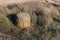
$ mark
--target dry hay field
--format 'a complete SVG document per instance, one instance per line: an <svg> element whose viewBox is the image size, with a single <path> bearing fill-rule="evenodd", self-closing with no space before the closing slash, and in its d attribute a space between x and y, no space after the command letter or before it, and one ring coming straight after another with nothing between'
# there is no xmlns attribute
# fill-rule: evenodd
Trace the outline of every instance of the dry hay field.
<svg viewBox="0 0 60 40"><path fill-rule="evenodd" d="M0 2L1 2L0 5L0 40L60 40L60 6L58 6L54 4L48 3L47 1L43 0L38 0L36 1L32 0L34 1L30 0L26 0L22 1L24 0L19 1L21 0L17 1L19 0L16 1L11 3L10 1L8 2L7 0L6 3L1 1Z"/></svg>

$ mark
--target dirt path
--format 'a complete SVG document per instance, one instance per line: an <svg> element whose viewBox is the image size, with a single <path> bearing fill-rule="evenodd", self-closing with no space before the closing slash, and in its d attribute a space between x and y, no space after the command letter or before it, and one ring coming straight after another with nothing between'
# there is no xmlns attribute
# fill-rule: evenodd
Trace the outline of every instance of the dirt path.
<svg viewBox="0 0 60 40"><path fill-rule="evenodd" d="M15 3L20 3L30 1L38 1L36 0L0 0L0 4L4 4Z"/></svg>
<svg viewBox="0 0 60 40"><path fill-rule="evenodd" d="M48 2L52 4L59 5L60 7L60 1L58 0L45 0Z"/></svg>

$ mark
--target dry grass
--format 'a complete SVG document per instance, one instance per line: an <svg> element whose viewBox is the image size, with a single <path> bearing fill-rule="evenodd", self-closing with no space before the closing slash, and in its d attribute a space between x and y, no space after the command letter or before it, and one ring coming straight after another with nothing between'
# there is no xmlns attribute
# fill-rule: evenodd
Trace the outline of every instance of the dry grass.
<svg viewBox="0 0 60 40"><path fill-rule="evenodd" d="M0 31L3 34L4 33L4 35L7 35L7 36L13 36L9 38L9 40L53 40L53 38L58 38L57 40L59 40L60 38L59 38L59 35L60 35L60 30L59 29L60 29L60 26L59 25L60 25L60 14L58 10L55 6L53 6L53 5L46 2L36 2L35 0L34 2L26 2L26 3L21 3L21 4L10 4L10 5L5 5L5 6L2 5L0 6L0 13L2 14L0 15ZM17 13L28 13L31 16L31 25L30 25L31 27L30 28L23 28L22 29L17 26L17 24L16 25L14 24L16 22L18 23L19 21L18 20L20 20L20 16L19 15L22 15ZM17 16L17 19L14 19ZM8 39L5 39L5 40L8 40ZM34 25L32 26L32 24ZM13 15L15 15L13 16ZM14 37L14 36L16 36ZM17 15L18 14L18 15ZM17 21L16 21L17 20ZM59 29L58 29L59 28ZM59 34L59 35L58 35ZM3 39L3 38L2 38Z"/></svg>

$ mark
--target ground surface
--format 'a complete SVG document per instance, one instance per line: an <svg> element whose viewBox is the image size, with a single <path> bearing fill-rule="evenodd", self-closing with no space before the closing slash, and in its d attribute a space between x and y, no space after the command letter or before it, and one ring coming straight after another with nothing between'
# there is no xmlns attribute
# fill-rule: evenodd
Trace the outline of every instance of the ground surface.
<svg viewBox="0 0 60 40"><path fill-rule="evenodd" d="M0 40L60 40L60 6L59 6L52 4L49 3L44 0L34 0L36 1L32 0L34 1L30 0L15 0L17 1L13 0L0 0ZM27 20L29 22L24 21L27 23L30 23L28 24L30 25L26 24L26 26L30 26L31 27L26 27L25 29L25 26L23 24L25 24L22 20L24 19L25 21L25 17L24 17L22 16L22 17L20 16L23 15L24 14L26 16L27 18L28 19L30 20ZM31 16L28 17L27 16L26 12L27 14L28 12L28 16L29 15ZM18 26L19 23L20 26ZM21 24L22 25L22 29L21 26ZM23 13L23 14L20 14L22 13Z"/></svg>

